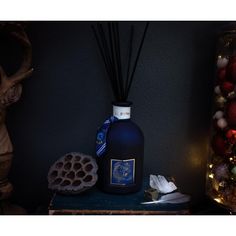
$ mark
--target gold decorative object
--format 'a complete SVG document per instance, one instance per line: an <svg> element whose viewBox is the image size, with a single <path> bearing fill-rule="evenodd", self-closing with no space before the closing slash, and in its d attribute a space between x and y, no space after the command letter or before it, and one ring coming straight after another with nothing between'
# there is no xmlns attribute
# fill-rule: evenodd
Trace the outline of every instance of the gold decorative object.
<svg viewBox="0 0 236 236"><path fill-rule="evenodd" d="M158 199L159 194L157 190L152 188L150 188L144 191L144 197L146 201L154 201Z"/></svg>

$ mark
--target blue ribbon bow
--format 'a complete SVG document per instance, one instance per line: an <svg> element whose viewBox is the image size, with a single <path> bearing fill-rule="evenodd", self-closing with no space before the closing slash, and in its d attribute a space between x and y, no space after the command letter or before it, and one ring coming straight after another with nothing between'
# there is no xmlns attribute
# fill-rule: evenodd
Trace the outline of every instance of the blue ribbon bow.
<svg viewBox="0 0 236 236"><path fill-rule="evenodd" d="M99 157L103 155L106 149L106 138L108 130L110 127L110 125L118 120L118 118L114 116L112 116L105 120L105 121L102 126L98 129L96 137L96 155Z"/></svg>

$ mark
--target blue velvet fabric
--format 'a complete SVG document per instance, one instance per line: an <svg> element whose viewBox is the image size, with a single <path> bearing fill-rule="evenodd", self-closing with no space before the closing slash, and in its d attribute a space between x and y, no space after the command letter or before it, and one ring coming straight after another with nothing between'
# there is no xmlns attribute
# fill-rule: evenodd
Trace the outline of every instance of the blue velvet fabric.
<svg viewBox="0 0 236 236"><path fill-rule="evenodd" d="M99 210L111 210L144 211L180 211L189 209L189 203L175 204L155 204L145 205L140 203L145 201L144 196L144 190L150 187L146 177L142 188L140 192L125 195L109 194L102 192L95 187L79 195L66 195L56 194L53 199L51 203L50 209L53 210Z"/></svg>

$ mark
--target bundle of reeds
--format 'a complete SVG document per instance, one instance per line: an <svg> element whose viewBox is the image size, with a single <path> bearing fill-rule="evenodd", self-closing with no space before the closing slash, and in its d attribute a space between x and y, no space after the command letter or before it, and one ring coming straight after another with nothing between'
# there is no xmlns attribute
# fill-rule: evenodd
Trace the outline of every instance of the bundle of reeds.
<svg viewBox="0 0 236 236"><path fill-rule="evenodd" d="M132 85L135 72L145 38L149 23L146 23L142 37L138 48L135 56L132 61L132 59L134 48L133 49L134 39L134 26L130 26L130 31L129 42L127 48L128 59L127 62L126 71L124 71L124 66L122 63L121 51L120 38L119 26L118 22L108 22L105 28L100 22L95 26L92 25L92 29L98 45L101 55L103 59L107 74L113 91L114 97L117 102L126 102Z"/></svg>

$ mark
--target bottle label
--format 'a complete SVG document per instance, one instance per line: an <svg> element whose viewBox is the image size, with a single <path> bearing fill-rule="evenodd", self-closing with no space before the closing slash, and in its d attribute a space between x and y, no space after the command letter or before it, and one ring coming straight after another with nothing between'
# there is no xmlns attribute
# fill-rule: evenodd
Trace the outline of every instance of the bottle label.
<svg viewBox="0 0 236 236"><path fill-rule="evenodd" d="M110 177L110 184L119 185L129 185L134 183L135 171L135 159L129 159L123 160L115 159L111 159L111 163L110 170L111 170Z"/></svg>
<svg viewBox="0 0 236 236"><path fill-rule="evenodd" d="M113 116L121 120L124 119L130 119L131 115L131 107L125 107L117 106L113 105Z"/></svg>

